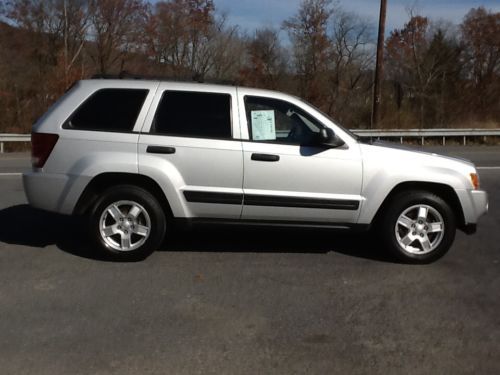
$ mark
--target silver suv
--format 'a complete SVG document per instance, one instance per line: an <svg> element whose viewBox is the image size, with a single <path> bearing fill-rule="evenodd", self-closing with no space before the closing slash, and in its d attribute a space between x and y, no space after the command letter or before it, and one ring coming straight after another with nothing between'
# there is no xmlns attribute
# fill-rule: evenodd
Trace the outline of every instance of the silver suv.
<svg viewBox="0 0 500 375"><path fill-rule="evenodd" d="M451 246L457 228L469 233L474 232L478 218L488 210L487 194L480 189L476 169L470 162L363 141L335 123L323 113L298 98L277 92L231 86L144 80L93 79L80 81L53 106L34 126L32 136L33 170L23 176L25 191L31 205L46 210L88 217L91 237L105 253L119 259L141 259L159 247L174 221L201 222L234 222L248 224L285 225L357 230L375 229L386 247L403 261L426 263L441 257Z"/></svg>

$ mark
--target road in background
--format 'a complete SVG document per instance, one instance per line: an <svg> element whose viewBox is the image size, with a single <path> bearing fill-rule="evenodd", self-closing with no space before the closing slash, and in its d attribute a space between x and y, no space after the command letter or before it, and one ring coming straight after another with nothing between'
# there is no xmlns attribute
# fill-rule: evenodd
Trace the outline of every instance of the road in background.
<svg viewBox="0 0 500 375"><path fill-rule="evenodd" d="M8 174L16 173L21 173L30 169L31 167L31 161L29 153L5 153L0 155L0 176Z"/></svg>
<svg viewBox="0 0 500 375"><path fill-rule="evenodd" d="M468 237L459 231L450 253L434 264L423 266L401 265L387 257L372 237L338 235L328 231L209 228L178 234L144 262L116 263L104 261L87 243L80 222L27 207L20 176L0 175L0 366L2 374L247 374L416 373L491 374L500 372L500 230L500 169L480 169L481 184L490 194L490 213L482 218L476 234ZM500 148L431 148L451 155L468 157L481 166L500 166ZM0 156L0 173L16 173L29 166L28 156Z"/></svg>

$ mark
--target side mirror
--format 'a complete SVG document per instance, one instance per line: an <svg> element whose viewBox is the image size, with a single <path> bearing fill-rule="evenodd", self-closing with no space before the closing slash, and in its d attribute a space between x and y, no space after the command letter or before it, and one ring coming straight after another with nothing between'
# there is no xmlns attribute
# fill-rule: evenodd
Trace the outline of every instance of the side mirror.
<svg viewBox="0 0 500 375"><path fill-rule="evenodd" d="M335 134L333 130L329 128L324 128L320 130L319 137L319 141L321 145L332 147L334 148L343 146L346 143L336 135Z"/></svg>

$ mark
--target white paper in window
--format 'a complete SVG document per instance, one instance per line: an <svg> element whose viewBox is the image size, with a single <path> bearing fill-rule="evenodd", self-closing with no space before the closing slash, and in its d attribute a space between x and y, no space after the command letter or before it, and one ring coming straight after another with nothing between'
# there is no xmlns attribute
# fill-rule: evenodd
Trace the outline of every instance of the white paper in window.
<svg viewBox="0 0 500 375"><path fill-rule="evenodd" d="M276 140L276 134L275 119L274 110L257 110L255 111L251 111L252 138L254 140Z"/></svg>

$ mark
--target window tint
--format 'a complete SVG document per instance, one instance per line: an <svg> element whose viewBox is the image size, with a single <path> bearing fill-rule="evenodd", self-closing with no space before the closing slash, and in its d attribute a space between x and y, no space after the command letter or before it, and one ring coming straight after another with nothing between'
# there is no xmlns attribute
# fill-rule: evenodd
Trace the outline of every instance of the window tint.
<svg viewBox="0 0 500 375"><path fill-rule="evenodd" d="M312 144L317 138L318 133L323 126L308 114L296 106L288 102L280 100L260 97L246 96L245 102L247 121L249 129L250 139L254 141L272 141L291 144Z"/></svg>
<svg viewBox="0 0 500 375"><path fill-rule="evenodd" d="M152 132L164 134L190 137L211 138L231 138L230 95L226 94L203 93L170 91L166 91L163 95L156 114Z"/></svg>
<svg viewBox="0 0 500 375"><path fill-rule="evenodd" d="M89 98L78 108L67 122L64 127L82 130L126 131L132 131L147 94L149 90L143 89L102 89L95 93Z"/></svg>

